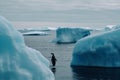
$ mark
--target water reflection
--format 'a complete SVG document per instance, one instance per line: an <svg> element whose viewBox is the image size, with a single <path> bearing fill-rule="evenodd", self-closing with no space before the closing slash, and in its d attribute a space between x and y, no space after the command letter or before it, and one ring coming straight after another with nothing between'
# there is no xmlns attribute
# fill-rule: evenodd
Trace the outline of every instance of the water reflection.
<svg viewBox="0 0 120 80"><path fill-rule="evenodd" d="M56 72L56 68L54 67L52 67L51 70L54 74L54 76Z"/></svg>
<svg viewBox="0 0 120 80"><path fill-rule="evenodd" d="M82 67L72 66L73 78L73 80L120 80L120 68L107 68L93 67Z"/></svg>

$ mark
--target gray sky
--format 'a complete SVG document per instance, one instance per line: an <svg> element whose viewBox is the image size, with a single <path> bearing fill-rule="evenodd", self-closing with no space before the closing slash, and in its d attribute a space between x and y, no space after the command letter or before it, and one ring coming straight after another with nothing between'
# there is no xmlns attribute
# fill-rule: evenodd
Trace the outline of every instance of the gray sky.
<svg viewBox="0 0 120 80"><path fill-rule="evenodd" d="M120 0L0 0L0 14L5 17L12 21L32 21L49 22L66 23L72 23L77 24L77 23L98 24L96 23L102 24L106 24L104 25L111 24L119 24L120 22Z"/></svg>

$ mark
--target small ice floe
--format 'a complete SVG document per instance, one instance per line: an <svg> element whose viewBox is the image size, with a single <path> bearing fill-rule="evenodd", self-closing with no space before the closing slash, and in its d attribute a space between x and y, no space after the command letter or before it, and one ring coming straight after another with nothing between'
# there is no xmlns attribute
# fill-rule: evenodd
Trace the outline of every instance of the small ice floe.
<svg viewBox="0 0 120 80"><path fill-rule="evenodd" d="M48 35L48 33L40 31L29 31L31 32L26 32L22 34L25 36L43 36Z"/></svg>

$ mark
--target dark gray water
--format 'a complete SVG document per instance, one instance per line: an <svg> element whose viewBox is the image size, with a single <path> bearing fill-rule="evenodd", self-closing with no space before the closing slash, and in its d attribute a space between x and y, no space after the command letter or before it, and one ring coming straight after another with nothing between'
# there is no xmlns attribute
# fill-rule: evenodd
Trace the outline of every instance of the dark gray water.
<svg viewBox="0 0 120 80"><path fill-rule="evenodd" d="M52 31L47 32L51 34L50 35L44 36L24 36L25 40L25 42L28 46L38 50L50 61L51 55L50 53L53 52L55 55L57 59L57 63L55 68L51 68L53 71L55 75L56 80L73 80L72 75L71 67L70 66L70 62L72 58L72 53L74 45L75 44L59 44L59 45L54 43L50 43L50 40L51 42L54 38L55 40L55 33L56 32Z"/></svg>
<svg viewBox="0 0 120 80"><path fill-rule="evenodd" d="M50 62L51 54L49 53L53 52L55 55L57 59L57 63L55 68L52 68L50 65L50 69L53 71L55 75L55 79L58 80L120 80L120 69L118 68L119 69L105 68L106 69L102 68L98 68L82 67L75 67L71 68L70 65L70 64L72 57L72 52L75 44L60 44L50 43L50 41L52 41L55 37L55 32L53 31L49 31L47 32L51 34L50 35L44 36L24 36L25 40L25 42L28 46L40 51Z"/></svg>

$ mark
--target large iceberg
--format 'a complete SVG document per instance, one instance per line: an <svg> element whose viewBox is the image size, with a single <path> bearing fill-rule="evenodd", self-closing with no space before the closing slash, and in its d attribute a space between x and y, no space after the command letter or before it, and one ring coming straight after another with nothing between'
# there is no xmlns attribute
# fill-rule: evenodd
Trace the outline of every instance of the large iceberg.
<svg viewBox="0 0 120 80"><path fill-rule="evenodd" d="M120 29L115 30L110 32L103 33L98 35L92 36L87 37L82 39L77 42L73 51L73 58L71 62L71 65L74 66L90 66L105 67L120 67Z"/></svg>
<svg viewBox="0 0 120 80"><path fill-rule="evenodd" d="M58 28L56 31L56 40L54 40L58 43L74 43L80 39L86 36L90 35L90 30L79 28Z"/></svg>
<svg viewBox="0 0 120 80"><path fill-rule="evenodd" d="M50 69L49 68L49 61L44 57L43 56L40 52L28 47L25 45L24 40L22 36L11 24L11 23L4 18L0 16L0 80L54 80L54 76Z"/></svg>

